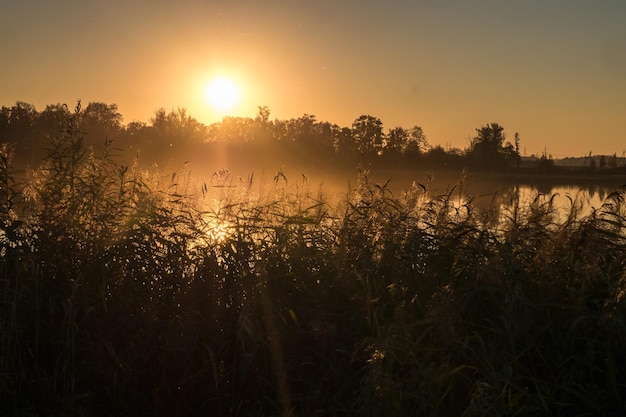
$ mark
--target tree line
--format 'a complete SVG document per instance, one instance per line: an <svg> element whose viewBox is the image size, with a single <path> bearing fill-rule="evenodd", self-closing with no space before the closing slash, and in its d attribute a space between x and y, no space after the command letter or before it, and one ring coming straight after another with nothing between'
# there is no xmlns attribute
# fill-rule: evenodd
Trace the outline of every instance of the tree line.
<svg viewBox="0 0 626 417"><path fill-rule="evenodd" d="M208 125L201 123L182 108L167 110L163 108L157 109L149 122L133 121L125 125L116 104L92 102L83 107L80 102L72 110L65 104L48 104L43 111L37 111L34 105L19 101L11 107L3 106L0 110L0 143L13 143L19 158L34 165L44 156L51 140L70 125L81 133L85 145L95 147L111 142L129 154L142 153L148 162L165 154L172 155L209 151L217 145L227 146L235 150L261 151L266 154L292 155L304 155L307 159L376 164L392 166L409 167L419 162L430 163L438 167L465 168L475 171L499 172L520 167L522 159L520 153L520 135L515 132L513 141L508 141L503 127L497 123L490 123L479 127L465 149L444 147L428 143L426 132L419 126L385 128L381 119L370 115L362 115L356 118L350 126L342 126L317 119L315 115L308 114L287 120L271 119L269 107L260 106L255 117L224 117L221 121ZM553 161L545 155L536 161L533 168L546 172L553 168Z"/></svg>

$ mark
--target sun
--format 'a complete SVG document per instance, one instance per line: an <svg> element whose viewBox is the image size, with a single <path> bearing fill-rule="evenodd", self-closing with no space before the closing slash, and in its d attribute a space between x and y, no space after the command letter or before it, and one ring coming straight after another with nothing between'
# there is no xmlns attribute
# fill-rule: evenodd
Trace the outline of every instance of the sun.
<svg viewBox="0 0 626 417"><path fill-rule="evenodd" d="M206 90L206 98L213 108L219 111L226 111L232 109L239 102L240 92L237 84L229 78L214 78L209 84Z"/></svg>

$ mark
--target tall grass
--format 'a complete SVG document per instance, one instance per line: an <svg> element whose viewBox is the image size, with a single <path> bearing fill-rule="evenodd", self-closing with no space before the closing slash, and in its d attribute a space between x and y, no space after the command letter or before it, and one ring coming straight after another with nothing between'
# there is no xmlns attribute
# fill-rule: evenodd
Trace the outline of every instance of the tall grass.
<svg viewBox="0 0 626 417"><path fill-rule="evenodd" d="M1 248L0 403L4 415L159 415L292 416L346 415L379 416L624 415L626 374L625 277L624 191L618 190L589 216L582 216L575 200L565 216L557 214L553 198L522 202L496 220L450 194L432 195L427 186L418 184L401 195L393 195L386 185L371 184L364 174L340 203L332 203L305 181L292 183L280 173L263 190L253 181L231 181L221 173L218 180L195 186L180 172L167 176L118 163L108 142L98 151L85 149L70 118L62 135L51 144L46 161L20 184L13 179L8 145L0 149Z"/></svg>

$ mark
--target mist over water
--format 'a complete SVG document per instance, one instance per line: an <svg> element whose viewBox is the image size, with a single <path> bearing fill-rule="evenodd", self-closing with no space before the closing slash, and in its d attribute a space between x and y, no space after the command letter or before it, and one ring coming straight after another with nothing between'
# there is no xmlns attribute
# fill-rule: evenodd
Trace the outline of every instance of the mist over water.
<svg viewBox="0 0 626 417"><path fill-rule="evenodd" d="M260 194L272 192L271 187L279 183L282 188L312 196L331 205L344 201L358 184L366 183L384 190L388 198L399 198L406 192L419 188L431 197L448 196L461 206L468 203L474 208L499 213L517 205L526 205L540 195L551 198L555 206L566 209L575 201L586 214L602 205L604 198L626 181L626 161L615 154L571 159L566 167L557 165L550 157L523 159L520 154L520 138L517 133L508 139L502 126L494 122L476 129L477 134L465 150L429 144L422 127L384 129L381 119L368 115L359 116L349 128L319 121L312 114L289 120L270 120L270 109L261 106L255 119L231 117L205 127L183 109L169 111L159 108L150 124L132 122L124 127L116 105L94 102L82 109L79 101L73 114L66 105L51 105L40 113L31 105L21 102L12 107L4 107L6 139L15 143L15 173L23 174L43 161L54 138L69 137L80 139L85 151L99 157L106 155L121 164L132 165L163 176L164 180L172 173L191 186L186 190L216 189L253 188Z"/></svg>
<svg viewBox="0 0 626 417"><path fill-rule="evenodd" d="M535 178L512 178L495 175L437 168L408 170L398 169L381 169L334 164L317 166L313 163L271 160L268 156L255 158L251 155L225 158L221 155L199 158L200 163L192 161L188 166L192 178L198 184L205 184L210 187L248 187L260 193L266 192L278 182L288 189L299 192L308 192L332 206L344 201L360 181L365 181L371 185L385 188L391 198L400 198L402 194L416 188L424 190L433 198L444 195L451 196L450 201L458 205L469 204L476 209L493 212L498 216L504 214L515 206L525 207L533 202L542 203L552 199L553 206L564 217L575 204L581 207L580 214L584 216L601 207L607 196L623 185L619 179L598 181L581 181L539 177Z"/></svg>

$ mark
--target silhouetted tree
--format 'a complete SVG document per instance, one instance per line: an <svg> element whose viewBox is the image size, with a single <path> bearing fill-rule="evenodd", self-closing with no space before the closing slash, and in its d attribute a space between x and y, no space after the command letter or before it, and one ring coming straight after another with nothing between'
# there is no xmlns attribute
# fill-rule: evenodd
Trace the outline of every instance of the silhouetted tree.
<svg viewBox="0 0 626 417"><path fill-rule="evenodd" d="M334 149L334 133L337 126L325 121L316 123L315 128L316 133L317 131L317 139L315 142L322 148L326 151L332 152Z"/></svg>
<svg viewBox="0 0 626 417"><path fill-rule="evenodd" d="M362 115L353 122L352 127L352 137L356 145L357 150L362 154L381 153L386 139L383 130L383 124L381 120L375 117L368 115Z"/></svg>
<svg viewBox="0 0 626 417"><path fill-rule="evenodd" d="M3 134L0 140L5 143L15 143L15 154L26 157L31 160L38 156L42 144L37 132L37 125L39 114L33 105L19 100L15 105L9 108L3 107L2 112L2 125L0 129L4 130ZM58 135L58 129L53 133Z"/></svg>
<svg viewBox="0 0 626 417"><path fill-rule="evenodd" d="M520 157L518 153L514 150L514 145L509 142L507 142L500 151L500 162L501 166L505 166L509 167L516 166L516 168L519 164Z"/></svg>
<svg viewBox="0 0 626 417"><path fill-rule="evenodd" d="M477 133L472 143L472 152L480 157L484 157L489 160L493 160L497 159L499 151L503 144L505 137L503 132L504 128L496 123L492 123L476 129Z"/></svg>
<svg viewBox="0 0 626 417"><path fill-rule="evenodd" d="M401 151L406 154L416 154L418 155L424 153L428 148L428 144L426 136L422 128L418 126L413 126L409 131L408 137Z"/></svg>
<svg viewBox="0 0 626 417"><path fill-rule="evenodd" d="M336 153L345 157L350 154L356 152L356 145L353 140L352 135L352 130L348 127L340 127L336 125L333 125L332 129L333 145Z"/></svg>
<svg viewBox="0 0 626 417"><path fill-rule="evenodd" d="M42 131L48 132L48 134L63 129L64 125L67 121L68 117L70 114L68 107L64 104L58 103L45 106L45 110L40 113L38 119L38 129Z"/></svg>
<svg viewBox="0 0 626 417"><path fill-rule="evenodd" d="M387 140L385 149L392 152L402 153L408 141L409 135L408 131L401 127L397 127L390 129L387 136Z"/></svg>
<svg viewBox="0 0 626 417"><path fill-rule="evenodd" d="M514 136L515 150L515 164L517 168L519 168L521 160L520 149L520 137L519 133L516 132Z"/></svg>
<svg viewBox="0 0 626 417"><path fill-rule="evenodd" d="M8 139L9 129L10 109L3 105L0 109L0 143L8 142L7 137Z"/></svg>
<svg viewBox="0 0 626 417"><path fill-rule="evenodd" d="M129 151L135 153L139 150L145 149L150 143L151 129L145 122L137 121L132 121L124 128L124 139L123 141Z"/></svg>
<svg viewBox="0 0 626 417"><path fill-rule="evenodd" d="M293 135L293 140L297 143L311 150L322 148L329 150L333 148L333 128L331 124L326 122L318 122L314 115L305 114L301 118L290 120L290 130Z"/></svg>
<svg viewBox="0 0 626 417"><path fill-rule="evenodd" d="M412 161L423 155L427 148L426 138L421 127L415 126L408 130L401 127L397 127L390 130L386 138L384 151L388 158L391 157L393 161L396 156L398 157L403 156L399 159L395 159L399 164L402 161Z"/></svg>
<svg viewBox="0 0 626 417"><path fill-rule="evenodd" d="M209 141L216 142L226 142L234 144L247 142L253 140L254 136L254 121L250 118L228 116L223 118L221 122L215 123L209 126L207 135Z"/></svg>
<svg viewBox="0 0 626 417"><path fill-rule="evenodd" d="M512 144L508 143L504 146L505 137L504 128L495 122L476 129L477 135L472 141L468 155L472 160L475 169L489 169L494 170L511 165L515 162L516 155L518 155Z"/></svg>
<svg viewBox="0 0 626 417"><path fill-rule="evenodd" d="M273 140L274 136L273 127L273 123L269 119L270 113L270 109L266 106L258 106L258 111L256 116L254 120L254 135L253 139L258 142L267 142Z"/></svg>
<svg viewBox="0 0 626 417"><path fill-rule="evenodd" d="M269 117L271 113L269 107L265 106L258 106L258 110L257 114L255 118L255 121L260 124L269 124Z"/></svg>
<svg viewBox="0 0 626 417"><path fill-rule="evenodd" d="M9 113L9 125L12 138L9 139L18 143L23 143L24 140L30 138L33 132L33 128L37 119L39 114L33 105L25 102L18 101L15 105L10 108Z"/></svg>
<svg viewBox="0 0 626 417"><path fill-rule="evenodd" d="M79 115L79 127L85 136L85 144L100 145L106 140L112 141L118 139L123 129L122 124L123 118L116 104L108 104L101 102L90 102L86 107Z"/></svg>
<svg viewBox="0 0 626 417"><path fill-rule="evenodd" d="M190 143L197 143L206 140L207 136L207 131L206 127L188 114L186 108L179 108L175 111L166 112L162 107L155 112L155 116L151 119L152 127L159 143L170 147L177 146L184 146Z"/></svg>
<svg viewBox="0 0 626 417"><path fill-rule="evenodd" d="M133 137L147 130L148 129L148 125L144 122L138 121L133 121L129 123L128 124L125 128L127 136Z"/></svg>
<svg viewBox="0 0 626 417"><path fill-rule="evenodd" d="M292 140L296 142L300 142L303 144L308 144L316 141L316 137L320 133L317 129L317 123L316 116L307 114L304 114L303 116L297 119L292 119L289 124L291 135L292 133Z"/></svg>
<svg viewBox="0 0 626 417"><path fill-rule="evenodd" d="M431 148L426 154L427 159L434 167L439 168L443 168L448 166L448 154L442 146L436 145Z"/></svg>
<svg viewBox="0 0 626 417"><path fill-rule="evenodd" d="M25 145L30 149L25 156L29 157L29 162L33 164L45 155L45 150L53 139L57 137L66 130L71 114L66 104L57 103L46 106L45 110L38 115L33 128L34 132L28 144Z"/></svg>

